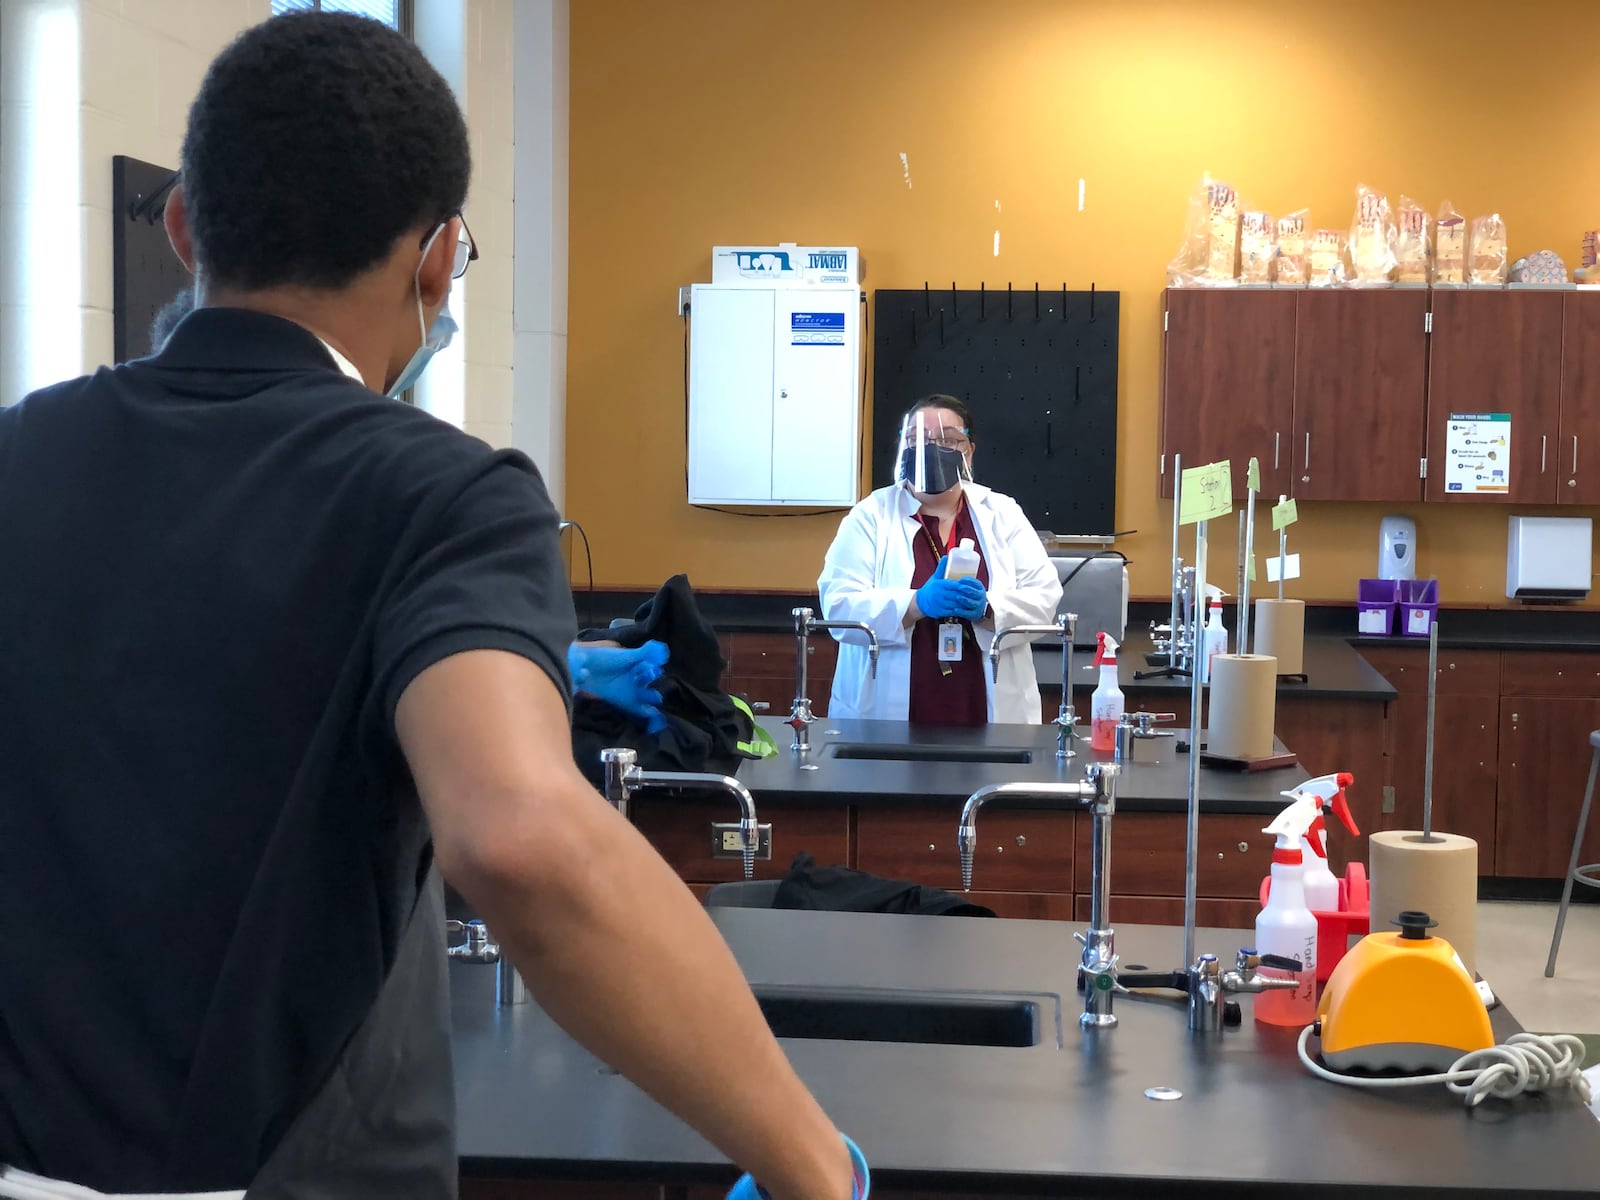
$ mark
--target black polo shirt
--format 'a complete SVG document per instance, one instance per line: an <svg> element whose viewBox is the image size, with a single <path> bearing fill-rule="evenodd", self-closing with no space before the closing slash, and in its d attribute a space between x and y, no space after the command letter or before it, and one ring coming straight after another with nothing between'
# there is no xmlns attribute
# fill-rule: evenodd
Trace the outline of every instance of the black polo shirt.
<svg viewBox="0 0 1600 1200"><path fill-rule="evenodd" d="M452 653L490 647L526 656L566 690L565 652L576 625L557 546L557 518L535 467L344 376L318 338L288 320L237 310L201 309L184 320L160 355L40 391L0 415L0 1163L112 1191L224 1189L251 1177L371 1006L431 860L428 830L392 727L396 700L421 670Z"/></svg>

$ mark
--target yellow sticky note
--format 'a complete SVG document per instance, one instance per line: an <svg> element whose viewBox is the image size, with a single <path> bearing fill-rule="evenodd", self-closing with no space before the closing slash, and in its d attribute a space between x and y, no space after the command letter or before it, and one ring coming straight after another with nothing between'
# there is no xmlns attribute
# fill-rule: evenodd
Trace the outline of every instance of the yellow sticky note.
<svg viewBox="0 0 1600 1200"><path fill-rule="evenodd" d="M1233 511L1231 484L1231 465L1228 460L1182 470L1179 524L1192 524L1225 516Z"/></svg>
<svg viewBox="0 0 1600 1200"><path fill-rule="evenodd" d="M1259 465L1259 460L1253 456L1249 461L1247 472L1247 490L1260 492L1261 488Z"/></svg>
<svg viewBox="0 0 1600 1200"><path fill-rule="evenodd" d="M1256 566L1256 557L1253 553L1246 556L1246 580L1253 582L1257 579Z"/></svg>
<svg viewBox="0 0 1600 1200"><path fill-rule="evenodd" d="M1297 503L1295 499L1291 498L1282 501L1274 506L1272 510L1272 526L1274 531L1278 531L1297 521Z"/></svg>

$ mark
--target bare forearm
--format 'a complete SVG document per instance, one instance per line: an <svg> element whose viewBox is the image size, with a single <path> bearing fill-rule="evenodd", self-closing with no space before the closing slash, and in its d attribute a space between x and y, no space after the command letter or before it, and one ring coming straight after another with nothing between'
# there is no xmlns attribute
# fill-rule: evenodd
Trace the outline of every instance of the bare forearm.
<svg viewBox="0 0 1600 1200"><path fill-rule="evenodd" d="M850 1195L849 1164L841 1137L796 1075L769 1031L737 965L699 903L637 832L596 798L580 821L566 821L553 848L545 829L538 877L459 887L481 910L500 943L507 946L539 1002L571 1035L699 1131L778 1196L790 1200L845 1200Z"/></svg>

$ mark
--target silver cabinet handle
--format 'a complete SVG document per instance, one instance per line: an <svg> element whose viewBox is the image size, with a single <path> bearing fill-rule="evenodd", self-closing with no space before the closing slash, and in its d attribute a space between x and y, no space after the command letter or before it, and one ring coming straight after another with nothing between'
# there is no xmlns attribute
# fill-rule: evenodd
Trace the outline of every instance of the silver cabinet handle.
<svg viewBox="0 0 1600 1200"><path fill-rule="evenodd" d="M1541 474L1545 473L1546 469L1546 459L1547 435L1541 435Z"/></svg>
<svg viewBox="0 0 1600 1200"><path fill-rule="evenodd" d="M1280 450L1281 432L1275 432L1274 437L1274 453L1273 464L1274 470L1279 469L1280 461Z"/></svg>
<svg viewBox="0 0 1600 1200"><path fill-rule="evenodd" d="M1578 469L1578 435L1573 435L1573 448L1572 473L1575 475Z"/></svg>
<svg viewBox="0 0 1600 1200"><path fill-rule="evenodd" d="M1305 436L1304 470L1309 471L1309 452L1311 437L1308 431Z"/></svg>

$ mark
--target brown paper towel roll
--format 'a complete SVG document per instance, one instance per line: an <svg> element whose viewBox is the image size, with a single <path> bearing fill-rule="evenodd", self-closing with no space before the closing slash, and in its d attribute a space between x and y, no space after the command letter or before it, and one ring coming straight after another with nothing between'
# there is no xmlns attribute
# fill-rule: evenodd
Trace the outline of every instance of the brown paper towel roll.
<svg viewBox="0 0 1600 1200"><path fill-rule="evenodd" d="M1478 844L1468 837L1434 832L1432 841L1424 842L1421 831L1384 831L1371 834L1369 844L1371 919L1370 928L1373 933L1393 931L1392 923L1402 911L1426 911L1439 926L1429 932L1450 942L1470 972L1475 969Z"/></svg>
<svg viewBox="0 0 1600 1200"><path fill-rule="evenodd" d="M1210 704L1207 726L1207 752L1225 757L1255 759L1269 756L1273 750L1278 663L1273 657L1259 655L1217 654L1211 661Z"/></svg>
<svg viewBox="0 0 1600 1200"><path fill-rule="evenodd" d="M1292 599L1259 599L1256 603L1254 649L1257 654L1275 657L1279 662L1278 673L1284 675L1298 675L1304 671L1303 660L1305 605L1303 601Z"/></svg>

